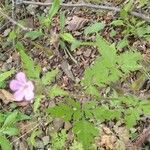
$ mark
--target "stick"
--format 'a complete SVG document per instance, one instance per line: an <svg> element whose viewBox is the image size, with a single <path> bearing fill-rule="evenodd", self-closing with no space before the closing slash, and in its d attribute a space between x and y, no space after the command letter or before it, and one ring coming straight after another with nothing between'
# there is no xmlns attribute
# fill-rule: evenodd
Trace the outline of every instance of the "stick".
<svg viewBox="0 0 150 150"><path fill-rule="evenodd" d="M142 133L141 134L139 137L133 144L134 145L137 147L141 146L142 144L149 135L150 133L150 124L147 129Z"/></svg>
<svg viewBox="0 0 150 150"><path fill-rule="evenodd" d="M22 30L27 31L31 31L33 29L25 27L22 25L18 23L10 17L8 16L4 13L3 14L1 7L0 9L0 14L7 19L12 23L15 25L16 25L22 29Z"/></svg>
<svg viewBox="0 0 150 150"><path fill-rule="evenodd" d="M86 8L99 9L112 11L119 12L121 11L121 9L117 7L106 6L102 5L97 5L84 3L78 4L68 4L62 3L59 5L66 8L70 7L73 8L71 7ZM145 15L145 14L138 13L133 11L134 12L130 12L130 14L134 16L142 19L145 20L145 21L150 23L150 17ZM42 6L49 6L53 4L51 3L43 3L39 2L25 1L23 0L22 3L25 4L39 5Z"/></svg>
<svg viewBox="0 0 150 150"><path fill-rule="evenodd" d="M16 1L12 0L12 19L15 20L15 2ZM13 38L13 47L15 47L15 40ZM15 25L13 25L13 32L15 29Z"/></svg>

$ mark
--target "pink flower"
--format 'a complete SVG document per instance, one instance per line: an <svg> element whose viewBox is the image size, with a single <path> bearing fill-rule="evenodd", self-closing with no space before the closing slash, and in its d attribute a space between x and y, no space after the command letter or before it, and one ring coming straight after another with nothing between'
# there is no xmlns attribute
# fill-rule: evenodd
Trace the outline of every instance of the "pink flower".
<svg viewBox="0 0 150 150"><path fill-rule="evenodd" d="M14 93L13 95L15 100L17 101L21 101L25 100L28 101L32 101L32 100L34 97L34 86L32 82L31 81L27 81L26 76L23 72L20 72L16 74L16 78L10 82L10 88Z"/></svg>

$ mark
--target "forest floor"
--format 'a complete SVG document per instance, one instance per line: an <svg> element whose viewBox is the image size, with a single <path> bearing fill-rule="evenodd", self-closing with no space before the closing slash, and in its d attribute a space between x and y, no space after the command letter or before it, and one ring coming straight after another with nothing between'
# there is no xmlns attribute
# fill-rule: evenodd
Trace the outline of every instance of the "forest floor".
<svg viewBox="0 0 150 150"><path fill-rule="evenodd" d="M83 91L83 87L80 83L84 76L84 71L95 61L99 54L96 46L89 46L88 45L78 47L74 50L71 50L71 43L64 41L65 45L63 48L60 35L61 28L60 17L63 13L65 16L63 30L67 33L71 33L77 40L86 41L92 41L96 39L96 34L85 35L84 32L87 27L94 23L99 22L104 23L105 27L100 32L101 36L110 43L117 44L118 54L125 52L131 47L135 49L141 54L142 58L141 63L144 69L131 72L126 76L117 81L98 88L99 93L102 97L107 98L115 91L120 94L125 95L132 95L142 99L150 100L150 93L149 76L144 74L149 74L150 66L150 38L146 38L143 36L138 36L134 28L136 24L141 22L142 26L142 31L148 26L149 28L149 21L134 17L132 15L128 15L128 19L131 24L130 25L125 21L125 25L116 26L112 26L112 21L119 19L120 16L118 12L114 11L99 9L95 9L91 7L72 7L68 6L60 8L56 15L52 16L51 26L47 28L42 28L41 23L38 18L41 14L47 14L51 6L38 5L23 3L14 5L16 9L12 10L12 2L1 1L0 4L0 11L12 18L28 29L39 30L44 31L44 36L38 37L34 40L24 36L28 31L18 30L18 24L14 25L8 18L0 13L0 73L2 73L13 69L17 72L24 71L20 56L14 45L19 41L24 45L27 54L33 59L35 63L39 64L42 68L40 76L42 77L45 72L58 68L60 70L51 84L56 84L65 91L69 92L74 99L83 104L94 98ZM80 143L75 143L75 136L72 130L73 126L73 121L64 121L64 119L56 118L46 115L44 109L51 108L64 101L64 96L57 96L54 98L50 98L46 96L41 100L37 113L34 112L33 103L25 102L26 101L19 102L9 101L10 97L2 91L4 90L11 93L9 86L9 81L15 77L11 76L6 82L5 86L0 88L0 113L11 112L17 110L26 115L31 117L31 119L17 122L17 126L20 130L20 134L13 136L6 136L14 150L33 150L31 149L46 150L73 149L80 150L84 149ZM99 127L100 133L94 140L92 149L109 150L120 150L129 149L134 150L139 149L146 150L150 150L150 119L149 115L142 115L133 127L129 131L122 121L111 120L97 123ZM103 4L111 7L120 8L126 3L122 0L106 1L88 1L83 2L95 7ZM150 12L150 2L140 8L138 1L132 10L144 15L149 16ZM80 4L84 1L80 0L76 1L62 0L62 2L69 5L72 4ZM10 38L10 34L13 29L17 32L15 40ZM41 2L40 4L51 3L51 0L37 0L34 2ZM149 37L150 30L146 33ZM127 35L127 40L122 41ZM117 147L118 143L122 146ZM1 117L0 119L0 128L1 126Z"/></svg>

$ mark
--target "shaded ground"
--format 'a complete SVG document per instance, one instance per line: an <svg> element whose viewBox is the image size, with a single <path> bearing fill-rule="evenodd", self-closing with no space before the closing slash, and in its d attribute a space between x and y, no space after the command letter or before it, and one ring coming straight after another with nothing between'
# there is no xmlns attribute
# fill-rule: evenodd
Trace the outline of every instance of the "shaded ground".
<svg viewBox="0 0 150 150"><path fill-rule="evenodd" d="M59 44L58 34L60 29L59 24L59 14L53 18L52 25L51 29L46 29L47 33L43 38L35 41L31 41L25 38L19 33L19 38L24 44L24 45L28 51L28 54L38 63L42 66L43 73L47 71L58 67L61 71L54 81L64 89L70 91L74 97L83 102L87 101L91 98L86 95L81 91L81 87L79 84L80 80L82 79L84 70L94 61L98 53L95 47L83 46L79 48L75 51L71 51L67 52L62 49ZM50 143L46 143L49 139L49 134L55 131L59 131L62 129L66 129L68 133L68 139L66 147L73 141L74 136L71 130L70 130L72 126L71 122L66 123L60 119L55 119L45 123L44 112L41 111L45 108L50 107L63 100L63 98L59 97L58 98L49 100L50 99L43 99L40 109L43 117L36 118L31 120L33 121L21 122L19 125L21 132L20 136L11 138L11 140L15 150L31 149L30 145L27 144L26 140L32 131L39 128L43 131L36 140L37 143L36 148L39 149L49 149ZM89 41L95 38L95 36L85 36L83 33L84 28L94 22L102 22L106 23L106 27L102 32L103 37L109 41L116 43L123 38L122 32L123 28L116 28L116 34L114 37L110 37L111 28L110 23L119 16L116 13L108 11L108 12L100 10L82 9L74 8L72 9L60 9L60 13L65 10L66 21L65 30L71 32L77 39ZM8 36L7 31L13 27L8 23L4 28L0 30L0 62L1 72L9 70L13 68L16 70L21 70L21 65L20 58L18 54L12 46L12 43L6 42ZM135 72L125 79L111 86L120 92L126 94L132 94L144 98L149 98L149 83L145 82L145 77L141 82L134 90L132 87L132 83L137 80L141 76L141 72ZM102 133L98 139L97 137L96 143L99 149L107 149L114 150L114 144L118 139L119 134L123 133L127 137L125 129L119 125L114 125L114 122L109 122L102 125ZM41 6L32 9L33 12L29 11L29 6L23 5L17 7L16 12L16 16L17 20L24 20L28 27L39 28L39 23L36 16L39 13L47 12L46 11L45 7ZM130 37L129 40L130 46L133 46L145 56L148 66L150 58L148 54L150 47L150 43L142 39L135 37ZM19 109L23 112L28 115L33 115L32 104L18 106L18 104L5 104L1 100L1 109L2 111L6 110L11 111L15 108ZM135 129L135 138L150 124L149 116L147 117L143 117L141 121L140 120ZM100 89L101 95L107 95L111 94L111 87L109 92L107 87ZM115 6L122 3L122 1L116 1L114 2L106 2L106 4L113 5ZM143 145L144 149L150 149L149 144L149 137ZM146 6L141 10L148 14L149 10ZM2 25L8 21L4 19ZM126 50L126 48L120 50L120 52ZM149 67L147 67L145 71L149 71ZM69 50L71 45L67 44ZM69 0L64 2L69 3ZM74 0L73 3L77 3Z"/></svg>

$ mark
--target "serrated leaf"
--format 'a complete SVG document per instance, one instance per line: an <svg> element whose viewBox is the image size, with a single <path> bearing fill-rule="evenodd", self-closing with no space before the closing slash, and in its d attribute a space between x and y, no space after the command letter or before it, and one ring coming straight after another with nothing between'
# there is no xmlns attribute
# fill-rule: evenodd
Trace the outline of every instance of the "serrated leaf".
<svg viewBox="0 0 150 150"><path fill-rule="evenodd" d="M125 123L128 129L132 128L135 124L136 126L136 123L139 119L140 118L140 114L138 109L130 109L126 111L125 118L124 117Z"/></svg>
<svg viewBox="0 0 150 150"><path fill-rule="evenodd" d="M131 11L133 7L134 0L130 0L125 4L123 9L127 12L130 10Z"/></svg>
<svg viewBox="0 0 150 150"><path fill-rule="evenodd" d="M65 32L64 31L65 25L65 12L64 11L60 13L60 25L61 33Z"/></svg>
<svg viewBox="0 0 150 150"><path fill-rule="evenodd" d="M82 106L83 108L83 110L85 114L86 118L91 119L93 119L93 110L96 108L97 104L95 101L89 101L91 102L87 102Z"/></svg>
<svg viewBox="0 0 150 150"><path fill-rule="evenodd" d="M51 81L52 83L52 81L57 74L58 73L58 69L56 69L51 71L50 71L45 74L42 78L42 84L46 85L50 83Z"/></svg>
<svg viewBox="0 0 150 150"><path fill-rule="evenodd" d="M81 106L80 103L71 99L67 99L66 102L66 104L61 103L56 106L55 106L52 108L47 108L49 109L45 110L53 116L59 118L59 117L64 119L66 121L70 121L72 118L75 122L75 120L79 120L82 116Z"/></svg>
<svg viewBox="0 0 150 150"><path fill-rule="evenodd" d="M0 74L0 82L3 82L4 81L9 77L16 71L13 70L11 70Z"/></svg>
<svg viewBox="0 0 150 150"><path fill-rule="evenodd" d="M97 24L97 22L93 24L92 25L87 27L86 29L85 27L84 33L85 35L93 33L96 33L102 30L103 28L104 30L105 24L104 23L100 23L98 22Z"/></svg>
<svg viewBox="0 0 150 150"><path fill-rule="evenodd" d="M30 38L31 40L35 40L40 37L44 35L43 34L42 31L30 31L25 34L25 38Z"/></svg>
<svg viewBox="0 0 150 150"><path fill-rule="evenodd" d="M59 87L60 86L54 85L49 91L49 96L55 98L53 97L60 96L64 96L68 95L68 93Z"/></svg>
<svg viewBox="0 0 150 150"><path fill-rule="evenodd" d="M119 120L121 116L121 110L118 109L114 110L110 110L108 107L104 106L100 106L96 108L93 110L94 117L96 118L96 119L101 121L102 122L108 120L118 119Z"/></svg>
<svg viewBox="0 0 150 150"><path fill-rule="evenodd" d="M72 108L62 103L60 104L59 105L52 108L48 108L46 111L46 112L50 113L53 117L62 118L66 121L70 121L72 117L73 113Z"/></svg>
<svg viewBox="0 0 150 150"><path fill-rule="evenodd" d="M143 105L141 107L144 114L145 115L150 115L150 103L148 102Z"/></svg>
<svg viewBox="0 0 150 150"><path fill-rule="evenodd" d="M76 122L73 127L73 131L75 135L76 133L78 141L82 143L84 148L87 149L90 145L94 139L94 138L98 133L98 131L93 124L85 120L81 120L81 121Z"/></svg>
<svg viewBox="0 0 150 150"><path fill-rule="evenodd" d="M25 53L25 49L23 45L21 44L23 43L17 42L16 47L17 51L18 50L21 57L21 59L23 63L23 67L25 70L29 78L34 78L39 79L40 72L41 70L40 66L36 65L35 64L33 60Z"/></svg>
<svg viewBox="0 0 150 150"><path fill-rule="evenodd" d="M138 62L141 58L141 54L137 52L129 51L128 51L124 53L120 55L119 54L117 61L119 65L124 73L129 73L130 71L134 71L140 69L141 67L142 66L138 65Z"/></svg>
<svg viewBox="0 0 150 150"><path fill-rule="evenodd" d="M35 114L40 106L40 103L43 97L43 95L37 95L39 96L35 97L34 101L34 105L33 108Z"/></svg>
<svg viewBox="0 0 150 150"><path fill-rule="evenodd" d="M38 137L41 133L41 131L40 131L36 129L32 131L34 132L31 133L31 135L29 139L30 141L29 142L34 146L36 146L36 137Z"/></svg>
<svg viewBox="0 0 150 150"><path fill-rule="evenodd" d="M100 93L95 86L90 85L86 90L86 93L91 94L89 95L96 96L98 98L100 98Z"/></svg>
<svg viewBox="0 0 150 150"><path fill-rule="evenodd" d="M12 150L12 148L10 144L10 143L5 136L1 135L0 136L0 146L2 149L3 150Z"/></svg>
<svg viewBox="0 0 150 150"><path fill-rule="evenodd" d="M104 39L100 36L97 36L96 39L96 41L99 53L102 55L103 59L105 59L105 67L107 64L109 68L110 67L113 66L116 62L116 56L117 58L116 51L117 51L114 45L112 45L109 43Z"/></svg>

